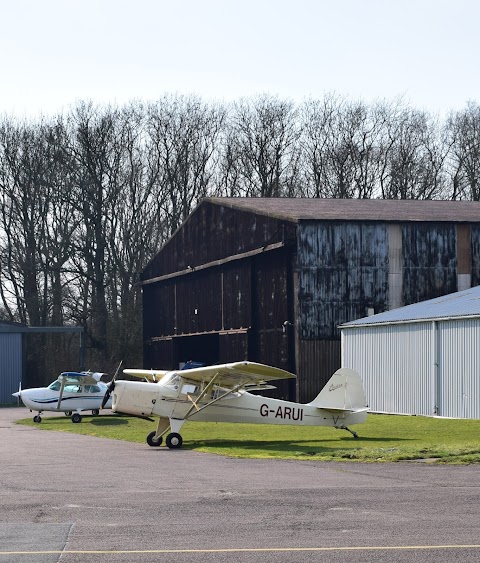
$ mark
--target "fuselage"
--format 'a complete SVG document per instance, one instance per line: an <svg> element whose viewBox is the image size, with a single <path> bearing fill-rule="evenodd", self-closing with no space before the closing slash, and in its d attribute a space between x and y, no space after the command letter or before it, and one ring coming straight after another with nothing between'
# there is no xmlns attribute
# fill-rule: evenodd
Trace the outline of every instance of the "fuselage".
<svg viewBox="0 0 480 563"><path fill-rule="evenodd" d="M366 418L367 412L333 412L310 405L274 399L241 391L230 393L214 402L215 396L203 397L197 404L195 392L182 392L182 389L160 383L133 382L120 380L116 382L113 398L112 411L147 417L153 415L174 419L184 419L190 411L189 420L196 421L251 423L262 424L344 426L362 423ZM221 389L214 392L221 396ZM201 408L208 403L206 409Z"/></svg>
<svg viewBox="0 0 480 563"><path fill-rule="evenodd" d="M58 401L60 393L60 386L57 381L52 383L49 387L33 388L19 391L13 394L13 396L20 397L25 406L31 410L40 412L45 411L57 411L62 412L94 410L100 410L107 388L105 383L99 382L94 385L65 385L60 405L58 405ZM110 408L112 404L112 400L110 398L104 408Z"/></svg>

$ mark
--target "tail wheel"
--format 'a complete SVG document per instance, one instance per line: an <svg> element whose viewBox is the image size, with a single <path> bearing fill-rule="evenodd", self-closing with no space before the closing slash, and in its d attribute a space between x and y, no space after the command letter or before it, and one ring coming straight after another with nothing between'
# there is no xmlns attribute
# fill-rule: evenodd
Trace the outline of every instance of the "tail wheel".
<svg viewBox="0 0 480 563"><path fill-rule="evenodd" d="M96 416L99 415L99 410L97 409L93 409L92 411L92 415Z"/></svg>
<svg viewBox="0 0 480 563"><path fill-rule="evenodd" d="M176 433L170 433L166 438L166 444L169 448L173 449L177 449L181 447L183 442L183 440L180 434Z"/></svg>
<svg viewBox="0 0 480 563"><path fill-rule="evenodd" d="M161 445L163 441L162 435L155 440L154 438L157 432L153 431L147 435L146 440L147 444L152 447L157 447Z"/></svg>

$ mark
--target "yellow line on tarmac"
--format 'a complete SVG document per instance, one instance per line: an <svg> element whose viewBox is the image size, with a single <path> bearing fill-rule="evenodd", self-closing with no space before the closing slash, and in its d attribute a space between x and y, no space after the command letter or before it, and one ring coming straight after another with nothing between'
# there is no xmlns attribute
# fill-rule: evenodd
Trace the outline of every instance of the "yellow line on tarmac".
<svg viewBox="0 0 480 563"><path fill-rule="evenodd" d="M425 545L403 546L363 546L329 547L306 547L278 548L234 548L212 549L162 549L140 550L57 550L35 551L0 551L0 555L33 555L62 554L81 554L85 555L96 554L182 554L186 553L191 554L224 553L281 552L309 552L378 551L413 550L437 550L460 549L480 549L480 544L467 544L463 545Z"/></svg>

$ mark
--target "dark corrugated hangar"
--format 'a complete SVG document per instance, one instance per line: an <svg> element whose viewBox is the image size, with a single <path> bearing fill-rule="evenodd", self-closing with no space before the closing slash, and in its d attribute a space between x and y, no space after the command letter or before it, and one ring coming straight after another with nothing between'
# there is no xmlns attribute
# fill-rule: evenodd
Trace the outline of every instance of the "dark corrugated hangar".
<svg viewBox="0 0 480 563"><path fill-rule="evenodd" d="M297 374L297 379L271 392L272 396L307 401L313 399L340 363L340 337L337 325L362 317L450 293L480 284L480 202L442 201L262 198L205 198L150 262L141 275L144 315L144 368L175 369L188 360L202 361L209 364L247 359L280 367Z"/></svg>

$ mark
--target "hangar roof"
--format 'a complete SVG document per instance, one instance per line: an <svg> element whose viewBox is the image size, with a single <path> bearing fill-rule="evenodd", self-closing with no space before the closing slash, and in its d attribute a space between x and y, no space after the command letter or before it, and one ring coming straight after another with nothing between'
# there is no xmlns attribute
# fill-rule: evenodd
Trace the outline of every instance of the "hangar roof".
<svg viewBox="0 0 480 563"><path fill-rule="evenodd" d="M339 328L352 328L373 325L441 320L450 319L472 317L480 317L480 286L476 286L459 292L449 294L429 300L395 309L346 323L342 324Z"/></svg>
<svg viewBox="0 0 480 563"><path fill-rule="evenodd" d="M480 223L480 202L466 201L424 200L347 199L299 198L224 198L210 197L203 200L212 203L258 214L271 216L280 219L296 222L303 220L338 220L416 222L457 222Z"/></svg>

